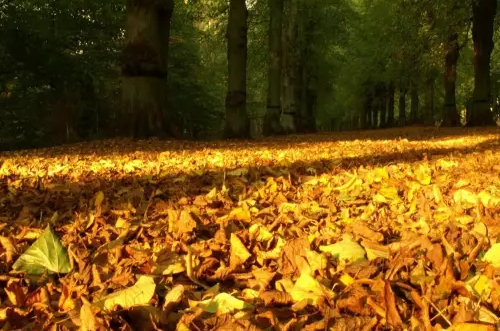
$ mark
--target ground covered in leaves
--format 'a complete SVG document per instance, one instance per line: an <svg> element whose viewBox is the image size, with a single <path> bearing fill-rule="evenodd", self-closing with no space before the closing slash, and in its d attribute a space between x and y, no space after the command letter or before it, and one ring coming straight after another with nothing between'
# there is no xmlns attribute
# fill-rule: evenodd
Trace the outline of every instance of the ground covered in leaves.
<svg viewBox="0 0 500 331"><path fill-rule="evenodd" d="M404 129L275 138L263 141L202 143L169 141L104 141L46 149L0 154L0 326L2 330L273 330L496 330L500 314L500 243L500 130L412 128Z"/></svg>

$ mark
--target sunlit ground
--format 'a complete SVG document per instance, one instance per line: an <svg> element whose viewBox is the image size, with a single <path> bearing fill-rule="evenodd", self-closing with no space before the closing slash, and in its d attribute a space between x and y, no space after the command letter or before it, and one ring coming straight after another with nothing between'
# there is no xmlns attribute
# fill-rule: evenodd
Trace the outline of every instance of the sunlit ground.
<svg viewBox="0 0 500 331"><path fill-rule="evenodd" d="M498 323L496 312L500 305L500 288L494 285L500 256L490 252L500 232L500 129L477 129L404 128L399 129L283 137L255 141L209 142L108 140L36 150L0 154L0 275L12 283L0 296L0 323L21 327L33 319L42 324L53 318L71 329L77 326L69 316L80 310L82 294L92 303L110 292L115 293L133 286L141 275L154 275L156 284L150 283L154 297L131 303L149 307L147 311L157 317L156 326L194 330L207 325L214 314L228 314L228 322L237 319L247 330L252 324L266 330L275 322L254 318L269 309L283 313L283 324L319 325L317 330L343 322L357 330L367 325L399 327L416 323L426 330L438 323L445 327L460 314L462 322ZM73 267L69 273L47 280L47 284L12 273L13 264L28 248L49 223L67 250ZM184 300L179 302L175 311L165 312L166 292L174 286ZM117 315L96 309L95 315L105 325L124 325ZM43 287L47 291L46 309L35 313L31 305ZM12 301L18 291L31 298L30 305ZM154 322L145 318L129 322L141 329ZM204 298L225 301L209 309ZM487 312L478 317L473 313L479 307ZM335 308L335 319L326 313ZM161 320L162 311L171 318ZM55 318L51 311L61 312Z"/></svg>

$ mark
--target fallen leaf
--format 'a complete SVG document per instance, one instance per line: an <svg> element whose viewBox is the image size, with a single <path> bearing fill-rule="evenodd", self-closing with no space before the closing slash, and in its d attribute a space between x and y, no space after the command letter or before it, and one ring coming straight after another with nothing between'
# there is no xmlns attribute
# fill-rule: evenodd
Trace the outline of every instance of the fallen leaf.
<svg viewBox="0 0 500 331"><path fill-rule="evenodd" d="M149 303L155 292L156 285L153 279L147 276L140 276L136 283L133 286L123 290L115 292L95 302L94 305L105 310L111 310L116 305L117 305L125 309L138 305L144 305Z"/></svg>
<svg viewBox="0 0 500 331"><path fill-rule="evenodd" d="M17 271L27 272L27 274L40 275L47 271L54 273L59 273L63 274L71 271L71 266L68 254L66 250L62 245L59 239L48 225L46 229L42 234L28 250L22 254L14 264L13 269Z"/></svg>

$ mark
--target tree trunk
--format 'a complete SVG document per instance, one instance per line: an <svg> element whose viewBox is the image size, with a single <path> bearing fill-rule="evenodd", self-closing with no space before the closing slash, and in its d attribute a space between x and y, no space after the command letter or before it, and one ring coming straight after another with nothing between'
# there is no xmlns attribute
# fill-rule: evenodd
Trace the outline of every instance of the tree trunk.
<svg viewBox="0 0 500 331"><path fill-rule="evenodd" d="M298 0L287 0L287 9L285 17L287 17L286 23L283 24L284 30L283 63L284 67L283 78L283 100L282 104L283 108L281 120L281 125L285 133L296 133L295 119L298 106L296 102L296 92L297 58L298 58L296 40L297 42L297 34L298 4Z"/></svg>
<svg viewBox="0 0 500 331"><path fill-rule="evenodd" d="M306 129L308 133L313 133L317 132L316 121L316 116L317 98L318 94L317 89L317 77L312 72L308 76L306 91L307 118Z"/></svg>
<svg viewBox="0 0 500 331"><path fill-rule="evenodd" d="M365 99L363 111L362 122L362 129L368 129L371 127L372 123L372 114L371 116L372 111L372 107L373 99L371 91L367 88L365 91Z"/></svg>
<svg viewBox="0 0 500 331"><path fill-rule="evenodd" d="M229 17L226 38L227 36L228 54L228 91L226 97L226 117L225 138L249 138L249 119L246 108L246 81L247 59L247 35L248 27L247 23L248 13L245 0L230 0Z"/></svg>
<svg viewBox="0 0 500 331"><path fill-rule="evenodd" d="M264 125L264 134L267 136L280 133L281 129L280 123L281 111L281 100L282 48L283 14L284 0L268 0L270 14L269 37L269 50L267 104L267 108Z"/></svg>
<svg viewBox="0 0 500 331"><path fill-rule="evenodd" d="M394 83L390 82L388 88L387 107L387 122L386 127L392 127L394 124L394 120L395 100L395 88Z"/></svg>
<svg viewBox="0 0 500 331"><path fill-rule="evenodd" d="M379 97L380 127L380 128L384 128L386 127L387 119L386 121L387 113L387 92L386 85L382 83L380 86Z"/></svg>
<svg viewBox="0 0 500 331"><path fill-rule="evenodd" d="M474 71L475 77L473 97L473 107L470 119L469 126L477 126L494 125L493 117L490 108L490 95L490 66L491 56L494 46L493 38L494 28L494 22L497 10L497 0L472 0L473 20L472 34L474 45Z"/></svg>
<svg viewBox="0 0 500 331"><path fill-rule="evenodd" d="M426 90L424 96L424 105L422 111L422 123L427 126L434 126L434 120L435 98L435 83L436 77L432 74L425 83Z"/></svg>
<svg viewBox="0 0 500 331"><path fill-rule="evenodd" d="M445 94L444 101L443 114L442 116L443 120L442 125L448 127L460 126L460 120L456 104L456 90L457 68L460 53L460 49L458 39L458 34L454 33L448 37L446 45L445 61L444 80Z"/></svg>
<svg viewBox="0 0 500 331"><path fill-rule="evenodd" d="M398 117L399 125L402 126L406 126L406 96L407 90L402 88L400 88L399 101L399 119Z"/></svg>
<svg viewBox="0 0 500 331"><path fill-rule="evenodd" d="M411 90L411 97L410 118L410 124L416 124L418 121L418 115L420 106L419 103L419 98L418 89L415 83L412 83Z"/></svg>
<svg viewBox="0 0 500 331"><path fill-rule="evenodd" d="M123 52L122 67L123 84L122 91L123 102L122 115L124 133L135 138L145 138L153 136L173 135L175 130L171 122L167 126L166 91L167 85L168 51L170 32L170 25L174 7L174 0L166 0L160 3L143 0L129 0L127 6L125 32L125 47Z"/></svg>

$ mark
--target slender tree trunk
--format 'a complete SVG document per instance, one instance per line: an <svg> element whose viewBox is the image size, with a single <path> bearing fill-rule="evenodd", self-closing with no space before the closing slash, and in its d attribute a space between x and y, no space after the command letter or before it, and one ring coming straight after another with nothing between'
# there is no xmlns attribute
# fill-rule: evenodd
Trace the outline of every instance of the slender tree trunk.
<svg viewBox="0 0 500 331"><path fill-rule="evenodd" d="M407 90L403 88L400 88L399 99L399 119L398 117L399 125L402 126L406 126L406 96Z"/></svg>
<svg viewBox="0 0 500 331"><path fill-rule="evenodd" d="M372 129L376 129L378 126L379 103L378 92L376 86L375 88L374 95L373 101L372 99L371 112L372 117L371 122L371 127Z"/></svg>
<svg viewBox="0 0 500 331"><path fill-rule="evenodd" d="M226 98L226 123L225 134L226 138L245 138L249 137L249 119L246 108L246 81L247 59L247 35L248 27L247 23L248 13L245 0L230 0L229 17L227 30L228 52L228 90Z"/></svg>
<svg viewBox="0 0 500 331"><path fill-rule="evenodd" d="M296 92L297 58L298 57L296 44L297 38L298 0L286 0L286 21L283 25L284 29L283 40L283 63L284 67L283 78L283 94L282 105L283 107L281 121L281 125L285 133L295 133L296 131L295 119L298 106L296 102Z"/></svg>
<svg viewBox="0 0 500 331"><path fill-rule="evenodd" d="M456 103L456 90L457 68L460 53L460 49L458 39L458 34L454 33L449 36L446 45L444 76L444 82L445 94L442 118L443 118L442 126L451 127L459 126L460 120Z"/></svg>
<svg viewBox="0 0 500 331"><path fill-rule="evenodd" d="M388 88L387 107L387 127L391 127L394 126L394 120L395 100L395 88L394 83L390 82Z"/></svg>
<svg viewBox="0 0 500 331"><path fill-rule="evenodd" d="M490 108L491 101L490 84L490 66L491 56L494 46L493 38L494 30L494 22L497 10L497 0L472 0L473 20L472 34L474 45L474 68L475 78L473 98L474 100L469 126L477 126L494 125L493 117Z"/></svg>
<svg viewBox="0 0 500 331"><path fill-rule="evenodd" d="M264 135L271 135L280 133L281 129L280 123L281 111L281 102L282 48L283 14L284 0L268 0L270 14L269 37L268 89L267 94L267 108L264 125Z"/></svg>
<svg viewBox="0 0 500 331"><path fill-rule="evenodd" d="M145 0L129 0L127 6L125 32L125 47L123 52L122 67L123 85L122 89L123 105L122 110L123 130L125 134L137 138L146 138L152 136L162 136L166 134L172 135L176 131L171 123L167 124L166 104L166 98L168 58L168 50L171 20L174 8L174 0L165 0L160 4Z"/></svg>
<svg viewBox="0 0 500 331"><path fill-rule="evenodd" d="M364 124L362 128L365 129L370 129L372 125L372 111L373 97L371 91L367 88L365 91L364 113L362 117L363 120L364 118Z"/></svg>
<svg viewBox="0 0 500 331"><path fill-rule="evenodd" d="M380 119L380 126L381 128L385 128L387 124L387 118L386 120L387 114L387 90L386 85L382 83L380 87L379 98Z"/></svg>
<svg viewBox="0 0 500 331"><path fill-rule="evenodd" d="M419 103L419 99L418 88L415 83L412 83L411 90L411 95L410 116L410 124L416 124L418 121L418 115L420 106Z"/></svg>

